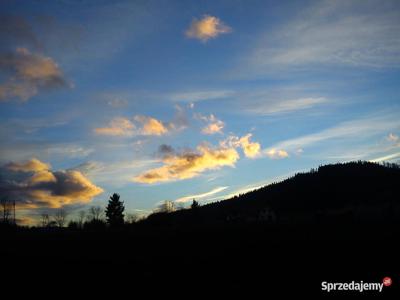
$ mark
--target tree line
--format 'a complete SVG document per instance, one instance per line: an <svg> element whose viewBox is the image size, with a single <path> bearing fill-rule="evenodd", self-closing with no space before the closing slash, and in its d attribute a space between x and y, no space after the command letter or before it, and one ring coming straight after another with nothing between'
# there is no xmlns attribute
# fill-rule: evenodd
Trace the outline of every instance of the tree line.
<svg viewBox="0 0 400 300"><path fill-rule="evenodd" d="M38 225L43 228L60 228L67 227L74 230L85 229L91 229L95 230L108 228L120 228L126 225L132 225L143 219L140 216L134 213L125 214L125 208L124 203L120 198L120 194L115 193L110 196L107 205L104 210L101 206L93 206L85 210L79 211L76 217L68 222L68 212L63 208L57 210L51 215L47 212L42 213L40 216L40 221ZM171 201L163 201L152 214L158 214L171 213L184 208L182 207L177 207L175 203ZM193 209L200 207L199 202L194 199L193 200L190 208Z"/></svg>
<svg viewBox="0 0 400 300"><path fill-rule="evenodd" d="M56 227L61 228L66 226L71 229L97 229L109 227L114 228L122 227L126 223L133 223L137 221L138 217L134 214L128 214L126 217L124 213L125 209L124 203L120 198L120 194L115 193L109 197L108 203L105 209L99 206L93 206L86 210L79 211L76 218L67 223L68 213L64 208L56 210L54 214L51 215L46 212L41 214L39 227L48 228Z"/></svg>

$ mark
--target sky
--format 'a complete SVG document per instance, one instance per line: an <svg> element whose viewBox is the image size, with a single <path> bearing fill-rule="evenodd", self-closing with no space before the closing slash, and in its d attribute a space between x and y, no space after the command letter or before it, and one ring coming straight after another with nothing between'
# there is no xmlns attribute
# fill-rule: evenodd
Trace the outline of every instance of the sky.
<svg viewBox="0 0 400 300"><path fill-rule="evenodd" d="M35 224L43 212L65 209L72 216L94 205L105 206L111 193L119 193L128 213L149 214L164 201L172 201L179 206L188 206L194 197L200 204L222 200L323 164L359 160L398 162L400 157L400 2L387 0L307 1L87 1L82 0L22 1L3 0L0 4L0 187L2 199L16 200L20 223Z"/></svg>

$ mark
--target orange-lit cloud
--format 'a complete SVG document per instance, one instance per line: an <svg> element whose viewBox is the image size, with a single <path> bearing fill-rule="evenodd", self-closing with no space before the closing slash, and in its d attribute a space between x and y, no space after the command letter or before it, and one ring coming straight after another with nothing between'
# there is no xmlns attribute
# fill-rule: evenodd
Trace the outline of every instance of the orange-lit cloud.
<svg viewBox="0 0 400 300"><path fill-rule="evenodd" d="M142 124L142 127L140 131L142 135L154 135L158 136L166 134L169 130L164 126L162 122L154 118L145 116L137 115L139 116L135 116L134 120Z"/></svg>
<svg viewBox="0 0 400 300"><path fill-rule="evenodd" d="M70 170L52 171L49 165L36 159L32 159L26 162L18 163L13 162L5 165L0 168L0 190L2 195L8 199L16 201L19 208L38 208L42 207L57 208L66 205L88 203L96 196L102 193L102 189L94 184L80 172L76 170Z"/></svg>
<svg viewBox="0 0 400 300"><path fill-rule="evenodd" d="M207 123L207 125L206 126L202 128L201 132L204 134L210 135L218 133L223 133L222 131L225 125L226 124L222 121L216 118L215 115L211 114L210 116L204 116L200 114L195 114L195 118L196 118L203 121Z"/></svg>
<svg viewBox="0 0 400 300"><path fill-rule="evenodd" d="M189 28L186 32L186 36L190 38L195 38L205 42L209 39L218 37L218 35L231 32L233 30L229 26L225 25L219 18L212 16L208 15L204 15L202 19L199 20L195 18L192 22Z"/></svg>
<svg viewBox="0 0 400 300"><path fill-rule="evenodd" d="M52 58L37 54L31 53L27 48L17 48L15 52L0 55L0 70L8 72L11 70L12 74L4 83L0 84L0 100L6 100L16 98L26 101L43 89L48 89L66 86L68 85L61 70L57 64Z"/></svg>
<svg viewBox="0 0 400 300"><path fill-rule="evenodd" d="M99 135L120 136L125 136L127 137L137 135L152 135L159 136L167 134L169 130L172 126L168 127L158 120L154 118L146 116L137 115L133 117L133 121L129 120L128 118L120 117L115 118L109 123L107 127L94 128L94 132Z"/></svg>
<svg viewBox="0 0 400 300"><path fill-rule="evenodd" d="M129 119L121 117L116 117L118 118L114 118L109 124L108 127L95 128L95 133L99 135L121 136L132 136L134 133L135 126Z"/></svg>
<svg viewBox="0 0 400 300"><path fill-rule="evenodd" d="M274 159L278 159L287 158L289 156L288 152L282 149L278 149L272 148L273 149L266 150L265 153L269 158Z"/></svg>
<svg viewBox="0 0 400 300"><path fill-rule="evenodd" d="M152 169L137 176L132 180L143 183L152 183L170 181L186 179L194 177L205 171L218 169L224 166L229 166L233 167L239 158L239 155L235 149L222 147L216 148L212 148L206 145L201 145L197 147L196 151L185 151L182 153L177 153L169 151L162 159L164 165L158 168Z"/></svg>
<svg viewBox="0 0 400 300"><path fill-rule="evenodd" d="M243 150L246 157L254 158L258 156L261 147L259 143L255 142L250 142L250 137L251 139L252 134L247 134L247 135L240 138L239 141L240 144Z"/></svg>
<svg viewBox="0 0 400 300"><path fill-rule="evenodd" d="M253 158L259 157L261 146L258 142L251 142L250 139L253 136L250 133L240 138L236 136L230 136L225 140L220 143L223 147L227 145L233 147L241 147L246 157Z"/></svg>
<svg viewBox="0 0 400 300"><path fill-rule="evenodd" d="M35 158L32 158L31 160L24 162L11 162L5 165L5 167L9 170L17 172L36 172L45 171L49 170L51 166Z"/></svg>

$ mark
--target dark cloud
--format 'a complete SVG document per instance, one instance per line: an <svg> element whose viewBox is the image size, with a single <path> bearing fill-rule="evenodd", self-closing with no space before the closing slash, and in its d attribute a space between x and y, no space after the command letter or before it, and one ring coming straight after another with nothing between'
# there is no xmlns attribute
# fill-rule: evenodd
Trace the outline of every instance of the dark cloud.
<svg viewBox="0 0 400 300"><path fill-rule="evenodd" d="M18 48L13 52L0 54L0 72L9 75L5 82L0 84L0 100L7 100L17 98L23 100L27 100L38 93L41 90L46 90L68 86L68 84L63 73L55 61L51 58L39 54L31 53L27 48Z"/></svg>
<svg viewBox="0 0 400 300"><path fill-rule="evenodd" d="M174 154L175 152L174 148L172 146L164 144L160 145L158 150L158 154L162 157Z"/></svg>
<svg viewBox="0 0 400 300"><path fill-rule="evenodd" d="M26 18L21 16L7 15L0 15L0 38L3 50L6 47L11 47L15 48L16 46L20 47L22 46L29 47L33 47L37 49L41 48L41 45L31 25Z"/></svg>
<svg viewBox="0 0 400 300"><path fill-rule="evenodd" d="M2 197L11 200L15 200L20 208L44 208L42 207L55 208L91 202L92 198L103 192L101 188L95 185L79 171L75 170L70 170L52 171L49 165L36 159L32 159L25 162L12 162L0 167L0 193Z"/></svg>

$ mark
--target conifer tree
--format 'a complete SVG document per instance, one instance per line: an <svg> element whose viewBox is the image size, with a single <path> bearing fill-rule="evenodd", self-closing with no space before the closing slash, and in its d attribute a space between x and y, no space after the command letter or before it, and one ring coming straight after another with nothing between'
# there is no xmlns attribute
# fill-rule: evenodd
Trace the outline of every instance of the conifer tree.
<svg viewBox="0 0 400 300"><path fill-rule="evenodd" d="M108 224L112 227L121 227L124 223L124 205L123 201L120 200L120 195L116 193L114 193L110 198L105 212L106 214Z"/></svg>

